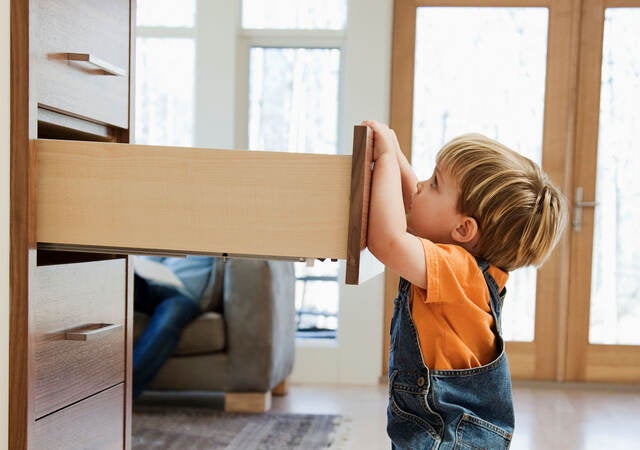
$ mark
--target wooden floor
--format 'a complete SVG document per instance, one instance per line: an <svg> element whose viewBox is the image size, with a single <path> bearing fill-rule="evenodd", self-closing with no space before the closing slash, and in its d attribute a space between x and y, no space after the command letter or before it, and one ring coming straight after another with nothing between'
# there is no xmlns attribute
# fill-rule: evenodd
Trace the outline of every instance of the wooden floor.
<svg viewBox="0 0 640 450"><path fill-rule="evenodd" d="M545 384L516 382L514 386L514 398L516 418L516 429L511 449L516 450L625 450L640 449L640 386L612 386L569 384ZM288 396L283 397L273 397L272 412L339 414L349 418L350 435L348 448L355 450L365 449L370 450L389 449L390 445L385 431L387 394L387 386L365 387L356 387L325 385L290 385Z"/></svg>

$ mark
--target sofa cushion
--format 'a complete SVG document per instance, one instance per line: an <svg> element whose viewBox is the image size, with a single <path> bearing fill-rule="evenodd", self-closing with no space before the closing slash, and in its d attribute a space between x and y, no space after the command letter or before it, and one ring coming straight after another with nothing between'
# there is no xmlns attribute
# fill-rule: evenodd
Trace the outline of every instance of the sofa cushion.
<svg viewBox="0 0 640 450"><path fill-rule="evenodd" d="M219 313L211 312L204 312L185 327L175 352L173 356L182 356L223 351L226 345L225 333L226 334L224 319ZM141 335L149 322L150 318L148 315L139 312L135 312L134 319L134 342Z"/></svg>

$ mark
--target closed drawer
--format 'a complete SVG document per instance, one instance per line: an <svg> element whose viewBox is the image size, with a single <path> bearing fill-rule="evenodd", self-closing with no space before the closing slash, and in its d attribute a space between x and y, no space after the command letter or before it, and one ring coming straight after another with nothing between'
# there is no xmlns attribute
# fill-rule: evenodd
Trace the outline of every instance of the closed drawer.
<svg viewBox="0 0 640 450"><path fill-rule="evenodd" d="M31 285L32 334L34 372L33 383L35 418L41 417L124 381L125 377L126 259L35 267L32 276ZM86 340L81 340L83 331L87 332ZM80 334L70 334L79 330Z"/></svg>
<svg viewBox="0 0 640 450"><path fill-rule="evenodd" d="M130 13L129 0L60 0L53 2L49 0L38 0L35 30L36 39L34 43L37 99L39 106L94 121L112 125L128 129ZM79 61L91 58L93 62ZM113 73L106 72L101 66Z"/></svg>
<svg viewBox="0 0 640 450"><path fill-rule="evenodd" d="M37 449L60 450L85 449L122 449L124 445L124 419L125 391L124 386L120 384L83 401L41 419L35 422L32 448Z"/></svg>

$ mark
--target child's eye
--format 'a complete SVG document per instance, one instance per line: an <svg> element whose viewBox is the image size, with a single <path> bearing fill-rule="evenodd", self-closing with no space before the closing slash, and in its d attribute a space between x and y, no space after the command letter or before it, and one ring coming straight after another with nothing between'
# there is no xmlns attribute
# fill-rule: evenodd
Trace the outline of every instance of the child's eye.
<svg viewBox="0 0 640 450"><path fill-rule="evenodd" d="M437 189L438 185L437 176L434 175L432 179L432 181L430 185L432 188Z"/></svg>

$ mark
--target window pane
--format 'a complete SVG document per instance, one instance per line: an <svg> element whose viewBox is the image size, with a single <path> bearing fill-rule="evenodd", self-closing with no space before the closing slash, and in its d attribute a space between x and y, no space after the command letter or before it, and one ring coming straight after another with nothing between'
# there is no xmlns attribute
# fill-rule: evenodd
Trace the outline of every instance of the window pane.
<svg viewBox="0 0 640 450"><path fill-rule="evenodd" d="M196 0L183 0L179 1L171 0L138 0L136 5L137 11L137 26L144 26L175 27L193 27L195 23Z"/></svg>
<svg viewBox="0 0 640 450"><path fill-rule="evenodd" d="M249 149L262 150L284 150L292 152L298 152L332 154L336 153L338 114L338 94L340 62L340 51L335 49L277 48L253 47L250 54L249 121Z"/></svg>
<svg viewBox="0 0 640 450"><path fill-rule="evenodd" d="M640 9L607 9L605 13L599 133L596 187L596 201L592 275L590 321L590 343L640 345L640 263L637 258L640 253L640 243L634 237L640 223L640 185L636 182L640 169L640 153L637 148L638 132L640 128L640 117L637 112L640 101L640 55L637 50L637 43L640 38Z"/></svg>
<svg viewBox="0 0 640 450"><path fill-rule="evenodd" d="M243 28L258 29L344 29L346 22L347 0L326 0L322 1L314 0L243 0L242 17L242 24Z"/></svg>
<svg viewBox="0 0 640 450"><path fill-rule="evenodd" d="M250 52L249 121L249 149L331 154L337 153L338 100L340 61L340 51L336 49L274 48L253 47ZM306 263L296 263L296 306L299 337L336 337L339 293L338 275L339 263L330 261L315 261L313 267L307 267Z"/></svg>
<svg viewBox="0 0 640 450"><path fill-rule="evenodd" d="M330 261L319 262L317 260L312 268L305 263L295 263L296 280L296 312L298 333L298 337L312 337L335 338L338 325L338 310L339 288L337 280L338 263Z"/></svg>
<svg viewBox="0 0 640 450"><path fill-rule="evenodd" d="M540 164L541 158L545 84L548 10L544 8L494 8L422 7L417 9L412 162L420 179L429 178L435 164L435 155L444 143L456 136L468 132L479 132L500 141ZM508 293L504 308L503 331L506 339L532 341L534 336L536 271L532 267L512 272L507 287Z"/></svg>
<svg viewBox="0 0 640 450"><path fill-rule="evenodd" d="M136 143L160 145L192 146L194 131L194 66L195 62L194 43L193 39L146 38L138 38L136 52L136 139Z"/></svg>

